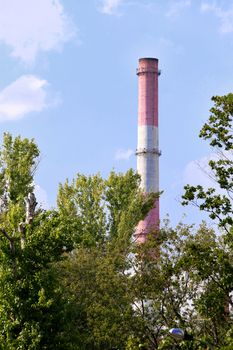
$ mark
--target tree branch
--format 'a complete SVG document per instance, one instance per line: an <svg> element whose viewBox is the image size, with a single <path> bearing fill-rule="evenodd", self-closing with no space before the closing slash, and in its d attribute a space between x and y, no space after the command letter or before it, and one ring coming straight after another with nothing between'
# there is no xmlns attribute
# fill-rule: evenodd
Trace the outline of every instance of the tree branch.
<svg viewBox="0 0 233 350"><path fill-rule="evenodd" d="M6 229L2 229L1 227L0 231L8 240L10 244L10 248L13 254L15 254L15 250L14 239L10 236L8 234L5 230Z"/></svg>

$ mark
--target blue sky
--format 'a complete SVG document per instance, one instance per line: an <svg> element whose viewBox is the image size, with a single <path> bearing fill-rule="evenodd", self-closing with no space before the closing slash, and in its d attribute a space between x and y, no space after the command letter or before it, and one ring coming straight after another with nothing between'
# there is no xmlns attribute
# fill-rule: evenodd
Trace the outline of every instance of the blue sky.
<svg viewBox="0 0 233 350"><path fill-rule="evenodd" d="M160 164L161 189L165 191L161 200L161 219L168 212L174 225L181 219L183 212L187 214L185 222L198 222L201 217L196 210L183 208L179 203L185 182L209 184L209 179L198 169L197 160L204 168L211 151L204 142L198 139L198 131L208 118L212 95L221 95L232 92L233 80L233 1L191 0L40 0L0 0L0 65L1 69L0 90L0 121L1 135L5 131L35 139L41 151L41 158L36 180L38 195L48 206L55 205L58 183L74 177L77 172L88 174L100 172L105 178L112 169L123 172L137 164L134 154L137 141L137 83L136 68L139 57L157 57L162 71L159 83L159 114L161 159Z"/></svg>

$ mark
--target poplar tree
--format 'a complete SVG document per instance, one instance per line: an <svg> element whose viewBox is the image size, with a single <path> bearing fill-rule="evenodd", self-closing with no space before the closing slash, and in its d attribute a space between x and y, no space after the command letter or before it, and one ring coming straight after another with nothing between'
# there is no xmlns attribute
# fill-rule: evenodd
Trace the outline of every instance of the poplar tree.
<svg viewBox="0 0 233 350"><path fill-rule="evenodd" d="M12 349L66 349L66 345L61 336L64 331L64 306L61 292L58 286L56 275L50 264L61 259L64 245L68 247L68 238L64 236L60 226L60 219L56 212L43 210L38 208L34 192L34 175L38 164L39 150L34 140L23 139L19 136L14 139L10 134L5 133L0 151L0 348L5 350Z"/></svg>

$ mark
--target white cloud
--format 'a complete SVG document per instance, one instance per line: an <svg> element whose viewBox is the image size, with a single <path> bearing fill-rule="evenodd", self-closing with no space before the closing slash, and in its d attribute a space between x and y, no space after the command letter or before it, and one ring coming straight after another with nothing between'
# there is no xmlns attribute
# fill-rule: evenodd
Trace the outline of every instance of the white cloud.
<svg viewBox="0 0 233 350"><path fill-rule="evenodd" d="M57 50L61 48L63 44L69 40L74 36L75 32L74 26L65 13L63 8L59 0L7 0L0 0L0 41L10 47L12 56L19 59L25 63L29 64L33 64L39 52L48 52L52 50Z"/></svg>
<svg viewBox="0 0 233 350"><path fill-rule="evenodd" d="M184 52L184 47L180 45L178 45L169 39L164 37L160 37L158 41L158 46L161 51L170 50L172 50L175 54L180 55L182 55Z"/></svg>
<svg viewBox="0 0 233 350"><path fill-rule="evenodd" d="M117 151L115 155L115 159L118 160L128 160L134 152L133 150L129 149L126 150L121 149L117 150Z"/></svg>
<svg viewBox="0 0 233 350"><path fill-rule="evenodd" d="M59 98L55 96L51 96L48 89L49 85L47 81L39 78L33 75L23 75L15 81L3 89L0 93L0 122L4 121L8 121L20 119L26 115L32 112L39 112L48 107L52 105L55 105L59 102Z"/></svg>
<svg viewBox="0 0 233 350"><path fill-rule="evenodd" d="M128 7L137 7L146 10L151 11L159 7L159 5L157 1L151 0L98 0L99 2L99 9L103 14L112 15L120 15L123 13L119 10L124 7L124 8Z"/></svg>
<svg viewBox="0 0 233 350"><path fill-rule="evenodd" d="M217 160L217 156L214 154L210 154L210 155L200 158L202 159L192 161L188 163L185 169L183 178L184 182L184 184L188 184L196 186L197 185L201 185L206 188L211 187L215 184L214 181L207 175L210 173L210 169L208 165L208 164L211 158L212 159Z"/></svg>
<svg viewBox="0 0 233 350"><path fill-rule="evenodd" d="M36 199L38 203L38 206L44 209L49 209L48 198L46 191L41 187L39 185L35 185L35 193Z"/></svg>
<svg viewBox="0 0 233 350"><path fill-rule="evenodd" d="M180 0L178 1L173 1L171 2L168 10L166 14L167 17L172 18L176 17L186 8L191 6L191 0Z"/></svg>
<svg viewBox="0 0 233 350"><path fill-rule="evenodd" d="M118 10L120 6L123 2L123 0L103 0L100 9L100 11L105 14L109 15L113 15L118 13Z"/></svg>
<svg viewBox="0 0 233 350"><path fill-rule="evenodd" d="M224 9L219 6L215 3L202 3L201 6L201 12L212 12L218 18L220 22L219 31L224 34L227 33L232 33L233 31L233 5L227 10Z"/></svg>
<svg viewBox="0 0 233 350"><path fill-rule="evenodd" d="M183 177L184 184L188 184L196 186L199 185L203 186L206 189L210 187L215 188L218 193L222 193L222 194L226 191L222 189L221 189L217 182L215 180L214 174L209 165L209 161L212 160L217 161L220 159L227 159L232 160L232 154L229 152L222 152L224 153L218 152L220 153L212 153L198 160L192 161L188 163L185 169Z"/></svg>

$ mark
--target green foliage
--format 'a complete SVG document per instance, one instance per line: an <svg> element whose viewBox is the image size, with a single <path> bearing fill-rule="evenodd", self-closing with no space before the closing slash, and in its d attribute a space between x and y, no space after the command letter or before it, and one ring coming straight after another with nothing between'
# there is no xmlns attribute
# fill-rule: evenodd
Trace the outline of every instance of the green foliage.
<svg viewBox="0 0 233 350"><path fill-rule="evenodd" d="M140 177L130 169L126 174L111 172L108 180L103 180L100 175L86 176L78 174L76 180L59 186L58 201L58 208L64 230L72 236L76 247L67 260L58 265L58 271L61 276L66 297L72 305L70 317L72 321L69 325L77 330L73 342L76 343L78 349L110 349L115 348L123 349L132 330L138 322L138 317L134 317L133 307L134 295L131 290L131 280L130 275L127 271L132 267L129 257L134 246L132 242L136 226L139 220L145 217L157 198L158 194L152 194L145 196L140 189Z"/></svg>
<svg viewBox="0 0 233 350"><path fill-rule="evenodd" d="M37 146L34 142L34 140L29 140L27 139L21 140L21 137L19 136L14 139L9 133L4 133L3 146L0 152L0 192L1 196L7 195L12 202L16 203L19 199L24 200L28 193L33 191L33 177L37 164L37 159L39 155L39 151Z"/></svg>
<svg viewBox="0 0 233 350"><path fill-rule="evenodd" d="M77 174L77 178L69 184L67 180L63 186L60 183L57 201L58 209L63 221L64 227L68 232L73 232L73 238L77 245L92 246L101 244L105 241L110 241L116 239L120 239L129 242L140 219L145 217L153 205L158 195L153 193L147 196L143 194L139 187L140 181L140 177L130 169L125 175L112 172L107 180L103 180L100 175L88 176Z"/></svg>
<svg viewBox="0 0 233 350"><path fill-rule="evenodd" d="M132 239L135 228L139 220L144 218L154 203L158 194L152 194L145 197L139 189L140 178L130 170L125 175L112 172L106 181L99 176L89 177L78 175L76 181L60 186L58 198L58 208L67 232L71 232L77 247L66 261L61 262L58 267L66 297L72 306L70 316L72 321L69 326L77 330L73 343L80 349L123 349L170 349L175 343L167 334L171 327L181 327L193 335L194 340L178 343L180 349L199 349L228 348L231 344L232 321L228 313L226 306L232 303L231 299L233 266L230 239L218 238L212 230L202 224L196 233L191 226L179 225L174 230L167 224L156 236L148 237L146 244L135 246ZM192 202L199 206L201 210L207 210L212 219L218 219L220 226L225 228L227 232L231 232L231 201L229 197L216 194L214 189L206 190L200 186L187 186L183 204ZM228 192L231 188L231 160L220 159L210 163L211 170L221 182L220 186ZM210 137L210 130L206 138Z"/></svg>
<svg viewBox="0 0 233 350"><path fill-rule="evenodd" d="M122 260L122 255L112 254L111 250L105 246L103 247L80 248L72 254L68 260L63 262L60 266L59 273L61 274L67 296L73 302L73 309L72 320L74 329L76 329L76 339L77 349L103 349L122 348L125 342L129 332L130 323L133 322L133 315L130 296L127 292L128 284L128 276L124 275L124 270L119 267L119 260Z"/></svg>
<svg viewBox="0 0 233 350"><path fill-rule="evenodd" d="M209 188L206 190L200 185L196 186L186 185L184 188L186 193L182 196L183 200L182 204L187 206L190 202L196 206L198 206L201 211L205 211L209 213L209 217L214 220L217 219L220 227L224 227L223 228L228 231L229 229L229 225L233 225L232 212L233 214L231 199L225 195L217 194L215 188Z"/></svg>
<svg viewBox="0 0 233 350"><path fill-rule="evenodd" d="M118 235L124 235L126 229L127 223L132 222L133 224L131 228L136 226L138 218L141 214L139 211L143 209L139 206L142 202L142 194L139 189L140 177L131 170L130 170L124 175L111 172L109 177L105 183L106 187L105 195L105 199L107 203L108 219L108 226L107 226L110 238L114 238ZM134 217L134 210L138 211Z"/></svg>
<svg viewBox="0 0 233 350"><path fill-rule="evenodd" d="M103 241L106 230L106 215L103 204L104 182L100 175L88 176L77 174L77 178L69 185L67 180L63 186L60 183L58 194L57 203L60 214L63 221L64 228L67 232L72 232L74 241L78 244L90 245L91 246Z"/></svg>
<svg viewBox="0 0 233 350"><path fill-rule="evenodd" d="M232 129L233 107L233 93L223 96L214 96L212 100L215 106L210 109L211 114L207 123L204 124L199 136L205 140L208 140L210 144L217 152L218 158L209 161L210 175L216 182L217 186L221 189L221 194L217 193L215 188L211 188L205 189L201 186L186 185L183 197L183 205L193 204L200 209L209 213L209 217L213 220L217 220L219 228L223 229L220 236L215 236L213 232L202 228L192 239L187 242L187 248L183 258L183 263L192 266L192 272L191 277L194 283L199 286L197 296L193 299L195 312L199 315L200 320L195 323L196 338L205 343L211 348L229 349L233 347L232 338L232 314L228 311L233 305L232 299L233 283L233 260L232 241L233 213L232 204L233 182L233 162L232 158L233 140Z"/></svg>
<svg viewBox="0 0 233 350"><path fill-rule="evenodd" d="M58 210L45 211L41 209L36 210L36 201L33 191L34 187L33 178L38 162L39 151L33 140L14 138L9 134L5 134L2 148L0 150L0 349L9 350L64 349L94 349L110 348L115 344L124 344L128 335L129 325L133 315L130 296L126 293L128 278L124 273L127 267L126 251L138 220L146 215L152 205L152 195L148 198L144 196L139 189L139 177L131 170L124 175L112 172L108 180L103 180L100 175L92 176L79 175L70 185L67 180L64 186L60 185L58 196ZM78 249L69 255L75 245Z"/></svg>
<svg viewBox="0 0 233 350"><path fill-rule="evenodd" d="M3 144L0 153L0 176L1 182L0 197L0 349L8 350L27 349L69 349L65 337L60 337L65 330L64 316L66 312L65 303L61 289L58 283L58 275L51 265L62 258L63 248L70 245L70 240L61 229L61 219L55 211L50 211L35 210L35 199L32 193L34 187L33 177L38 161L39 151L34 141L17 137L14 140L10 134L5 134Z"/></svg>
<svg viewBox="0 0 233 350"><path fill-rule="evenodd" d="M180 224L173 230L167 221L156 235L149 235L145 245L135 245L133 236L137 223L145 217L154 204L158 194L144 195L140 189L140 177L131 170L122 175L112 172L106 181L100 175L88 176L78 174L75 180L59 186L56 210L47 211L36 209L33 194L33 177L38 161L39 151L33 140L15 138L6 133L0 155L0 349L9 350L43 349L82 350L107 350L170 349L175 347L185 350L213 349L228 350L232 348L232 318L228 308L233 306L231 295L233 288L232 215L231 199L233 166L230 158L223 154L219 160L211 160L209 165L219 185L226 193L222 195L217 194L214 189L188 185L183 197L185 205L192 202L202 210L208 211L211 219L218 219L219 226L225 229L223 236L217 235L203 223L197 230L192 227ZM229 151L231 147L232 94L215 98L209 123L204 125L200 136L210 140L212 146ZM181 327L193 336L193 340L176 343L168 334L172 327Z"/></svg>
<svg viewBox="0 0 233 350"><path fill-rule="evenodd" d="M201 296L198 296L199 281L192 278L192 264L186 261L186 252L194 237L191 233L189 227L181 225L174 230L166 226L160 233L158 238L152 237L142 246L135 246L132 242L127 246L118 239L117 244L115 240L103 242L102 246L92 247L80 247L71 254L68 260L60 263L58 268L67 298L71 301L73 313L71 317L77 336L76 342L80 349L104 349L109 350L113 348L120 349L146 349L151 348L156 349L160 346L161 340L167 338L169 329L175 326L183 327L195 331L195 318L193 314L193 306L189 304L192 298L196 304Z"/></svg>
<svg viewBox="0 0 233 350"><path fill-rule="evenodd" d="M210 188L206 190L201 186L196 186L186 185L183 197L183 205L187 205L191 203L199 207L200 210L203 210L209 213L209 217L214 220L217 219L220 227L224 228L228 234L233 223L232 215L233 213L232 205L233 183L233 163L232 156L230 152L233 148L232 122L233 114L233 94L231 93L224 96L214 96L212 100L215 106L210 109L211 114L207 123L204 124L199 136L205 140L209 141L210 145L216 149L218 156L218 160L209 160L210 175L216 182L219 188L226 192L223 194L217 194L215 188Z"/></svg>
<svg viewBox="0 0 233 350"><path fill-rule="evenodd" d="M233 147L232 127L233 109L233 94L229 93L228 95L222 96L213 96L212 100L215 106L210 109L211 114L207 124L206 122L200 132L200 137L206 140L210 140L210 146L222 148L225 150L231 150Z"/></svg>
<svg viewBox="0 0 233 350"><path fill-rule="evenodd" d="M55 266L61 278L61 287L64 292L65 299L69 301L70 330L77 329L72 341L73 349L90 350L107 350L166 349L177 348L185 350L216 349L228 350L232 348L232 317L229 311L229 306L233 307L231 294L233 289L232 216L231 198L233 165L229 153L220 153L220 149L229 152L232 147L231 123L232 119L232 93L226 96L213 98L215 105L211 110L211 115L208 123L204 125L200 135L218 149L219 159L209 161L210 169L220 187L226 194L220 195L212 188L206 190L202 187L187 185L183 196L184 204L194 203L202 210L207 211L212 219L217 219L219 226L225 230L222 236L217 235L203 223L197 230L192 227L180 224L174 230L167 222L156 235L149 236L145 244L138 246L134 244L133 235L136 226L140 219L144 218L155 202L157 193L145 197L139 188L140 178L131 170L124 175L112 172L107 180L103 180L99 175L87 177L78 174L77 179L70 184L60 185L58 200L58 205L63 231L72 236L76 247L66 259ZM169 329L174 327L181 327L193 336L193 340L185 340L177 343L168 335Z"/></svg>

